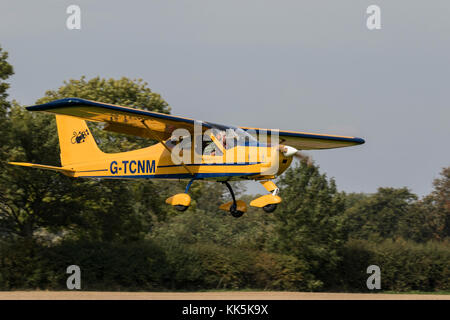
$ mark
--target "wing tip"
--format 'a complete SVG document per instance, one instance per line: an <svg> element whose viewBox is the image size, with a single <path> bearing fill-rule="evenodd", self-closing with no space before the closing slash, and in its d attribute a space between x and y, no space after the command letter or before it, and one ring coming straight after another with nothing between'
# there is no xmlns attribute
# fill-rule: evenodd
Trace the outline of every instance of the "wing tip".
<svg viewBox="0 0 450 320"><path fill-rule="evenodd" d="M42 111L46 110L50 108L64 105L77 104L85 104L89 102L89 100L73 97L68 97L70 98L65 98L59 99L42 104L25 107L28 111Z"/></svg>
<svg viewBox="0 0 450 320"><path fill-rule="evenodd" d="M31 163L19 162L8 162L8 164L19 166L25 166L29 167L33 165Z"/></svg>

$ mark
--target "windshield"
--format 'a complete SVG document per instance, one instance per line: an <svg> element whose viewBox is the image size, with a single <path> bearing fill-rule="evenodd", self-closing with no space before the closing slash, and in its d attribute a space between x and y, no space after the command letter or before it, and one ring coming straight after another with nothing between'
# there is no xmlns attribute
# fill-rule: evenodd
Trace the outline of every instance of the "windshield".
<svg viewBox="0 0 450 320"><path fill-rule="evenodd" d="M218 140L224 144L224 147L228 149L236 146L249 145L257 143L257 140L251 135L244 130L239 128L229 128L225 130L218 130L214 133Z"/></svg>
<svg viewBox="0 0 450 320"><path fill-rule="evenodd" d="M245 141L257 143L257 139L253 136L248 133L248 132L244 130L239 128L235 128L234 131L237 134L239 143L245 143Z"/></svg>
<svg viewBox="0 0 450 320"><path fill-rule="evenodd" d="M217 128L213 128L208 135L211 134L214 136L215 141L211 141L207 136L203 141L203 154L210 155L222 155L221 148L228 149L233 148L237 146L242 146L257 145L258 141L251 135L244 130L239 128L227 128L226 130L222 130Z"/></svg>

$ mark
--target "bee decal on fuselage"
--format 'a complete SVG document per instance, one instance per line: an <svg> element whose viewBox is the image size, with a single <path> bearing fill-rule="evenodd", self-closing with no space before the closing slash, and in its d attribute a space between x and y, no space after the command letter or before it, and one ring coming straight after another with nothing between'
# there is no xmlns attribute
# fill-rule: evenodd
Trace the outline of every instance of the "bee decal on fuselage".
<svg viewBox="0 0 450 320"><path fill-rule="evenodd" d="M86 138L89 134L89 130L87 129L85 130L76 132L75 130L73 133L73 135L71 139L71 143L73 144L77 144L85 142Z"/></svg>

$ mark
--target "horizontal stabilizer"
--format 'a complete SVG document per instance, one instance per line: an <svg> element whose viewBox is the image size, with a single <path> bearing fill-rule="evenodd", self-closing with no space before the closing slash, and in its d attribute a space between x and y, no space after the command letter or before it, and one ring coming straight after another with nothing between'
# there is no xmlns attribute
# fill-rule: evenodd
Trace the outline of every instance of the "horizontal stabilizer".
<svg viewBox="0 0 450 320"><path fill-rule="evenodd" d="M9 162L9 164L21 166L31 167L36 168L48 170L56 171L68 174L76 172L74 170L61 167L52 166L46 165L35 164L31 163L19 162Z"/></svg>

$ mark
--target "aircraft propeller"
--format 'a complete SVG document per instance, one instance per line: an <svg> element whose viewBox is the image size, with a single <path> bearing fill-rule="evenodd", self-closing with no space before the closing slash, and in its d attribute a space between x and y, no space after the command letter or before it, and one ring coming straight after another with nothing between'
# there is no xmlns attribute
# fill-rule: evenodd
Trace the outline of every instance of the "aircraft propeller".
<svg viewBox="0 0 450 320"><path fill-rule="evenodd" d="M313 163L313 161L311 157L303 153L297 149L293 147L289 146L284 146L280 145L280 150L283 154L284 156L289 157L290 157L294 156L295 157L301 161L306 161L308 166L311 166Z"/></svg>

